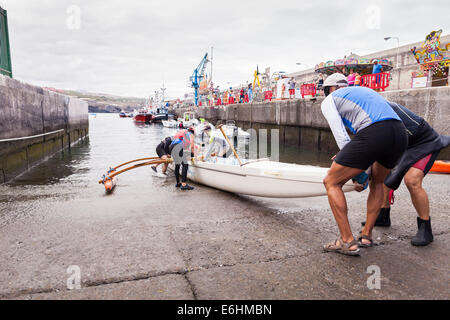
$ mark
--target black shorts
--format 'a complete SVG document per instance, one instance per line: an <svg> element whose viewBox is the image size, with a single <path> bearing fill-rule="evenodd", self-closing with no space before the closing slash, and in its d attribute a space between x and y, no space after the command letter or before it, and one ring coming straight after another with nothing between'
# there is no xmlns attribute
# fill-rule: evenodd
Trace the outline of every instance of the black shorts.
<svg viewBox="0 0 450 320"><path fill-rule="evenodd" d="M156 152L159 158L163 157L161 156L168 155L165 151L164 146L164 142L161 142L156 148Z"/></svg>
<svg viewBox="0 0 450 320"><path fill-rule="evenodd" d="M407 148L408 139L405 127L401 121L395 120L384 120L373 124L359 131L353 138L338 154L335 159L336 163L347 167L356 168L364 170L368 169L374 162L378 162L387 169L393 169Z"/></svg>

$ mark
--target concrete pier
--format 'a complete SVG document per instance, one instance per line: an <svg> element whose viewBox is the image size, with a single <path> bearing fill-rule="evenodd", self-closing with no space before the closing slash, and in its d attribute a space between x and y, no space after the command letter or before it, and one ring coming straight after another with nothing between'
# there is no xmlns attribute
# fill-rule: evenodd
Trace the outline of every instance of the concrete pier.
<svg viewBox="0 0 450 320"><path fill-rule="evenodd" d="M289 145L298 146L315 150L332 153L336 152L338 149L326 120L322 114L320 108L323 97L311 99L299 99L267 102L247 104L238 104L216 107L202 107L195 110L198 117L202 117L212 122L232 120L245 129L252 128L257 129L280 129L280 143ZM441 134L450 135L450 115L448 108L450 101L450 87L436 87L431 88L399 90L389 91L380 93L387 99L403 105L424 118ZM446 160L450 159L450 148L441 151L439 158ZM180 116L187 110L179 109L176 113Z"/></svg>
<svg viewBox="0 0 450 320"><path fill-rule="evenodd" d="M424 182L430 197L434 242L426 247L414 247L409 243L416 230L416 215L405 185L397 192L397 202L392 209L392 227L374 229L375 247L362 250L362 257L350 257L321 251L323 245L336 239L338 231L326 197L295 199L268 199L240 196L198 185L192 192L184 193L174 187L174 180L152 179L150 171L144 169L135 175L121 176L121 183L110 198L94 183L71 184L70 193L61 184L45 186L38 196L30 196L28 192L18 195L14 189L0 189L0 222L0 261L0 299L323 299L448 299L450 295L448 272L450 243L448 218L450 189L446 175L429 175ZM350 223L356 236L365 217L366 192L347 194ZM68 290L67 283L72 274L70 266L79 266L81 289ZM381 279L379 289L368 288L371 266L379 266Z"/></svg>
<svg viewBox="0 0 450 320"><path fill-rule="evenodd" d="M42 88L23 83L5 76L0 76L0 183L7 182L55 153L68 147L88 134L88 105L85 101L46 90Z"/></svg>

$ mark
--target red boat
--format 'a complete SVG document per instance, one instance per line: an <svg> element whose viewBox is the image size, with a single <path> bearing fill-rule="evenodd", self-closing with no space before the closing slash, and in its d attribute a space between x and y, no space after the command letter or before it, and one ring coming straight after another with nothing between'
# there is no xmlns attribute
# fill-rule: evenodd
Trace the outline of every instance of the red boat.
<svg viewBox="0 0 450 320"><path fill-rule="evenodd" d="M133 120L138 123L150 123L152 122L154 117L153 114L149 113L146 111L141 111L136 115L134 116Z"/></svg>
<svg viewBox="0 0 450 320"><path fill-rule="evenodd" d="M119 117L123 118L127 117L126 113L122 110L119 114Z"/></svg>

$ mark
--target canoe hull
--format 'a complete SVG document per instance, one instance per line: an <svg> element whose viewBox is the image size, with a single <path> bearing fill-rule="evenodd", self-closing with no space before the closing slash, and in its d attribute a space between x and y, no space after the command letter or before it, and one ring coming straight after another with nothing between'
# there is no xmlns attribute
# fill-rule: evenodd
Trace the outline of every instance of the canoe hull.
<svg viewBox="0 0 450 320"><path fill-rule="evenodd" d="M242 166L202 162L191 163L188 172L188 178L193 181L218 189L229 192L262 197L281 198L296 198L322 196L327 194L322 181L329 169L310 166L284 164L270 161L260 161ZM344 185L343 192L353 191L354 187L351 182Z"/></svg>
<svg viewBox="0 0 450 320"><path fill-rule="evenodd" d="M437 160L435 162L430 170L431 172L442 173L450 173L450 162L448 162Z"/></svg>

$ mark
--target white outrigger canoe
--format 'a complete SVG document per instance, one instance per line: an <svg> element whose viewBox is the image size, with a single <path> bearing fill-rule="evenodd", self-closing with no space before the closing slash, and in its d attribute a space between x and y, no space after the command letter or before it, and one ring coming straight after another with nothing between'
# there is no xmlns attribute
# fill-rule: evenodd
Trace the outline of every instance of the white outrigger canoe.
<svg viewBox="0 0 450 320"><path fill-rule="evenodd" d="M323 180L329 168L316 167L314 166L283 163L263 159L246 162L241 166L235 162L235 159L229 159L215 158L215 162L201 161L189 162L188 178L194 182L218 189L234 193L263 197L282 198L296 198L320 196L326 195L326 190L323 184ZM342 187L344 192L354 191L353 182L349 182Z"/></svg>

